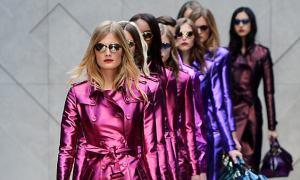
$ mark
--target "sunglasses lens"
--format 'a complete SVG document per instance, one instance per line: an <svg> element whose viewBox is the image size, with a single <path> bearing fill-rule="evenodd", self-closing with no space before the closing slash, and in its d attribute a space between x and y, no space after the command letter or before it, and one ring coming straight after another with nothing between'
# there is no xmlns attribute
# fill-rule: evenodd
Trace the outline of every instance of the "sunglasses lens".
<svg viewBox="0 0 300 180"><path fill-rule="evenodd" d="M110 51L114 53L114 52L118 51L121 47L121 45L117 44L110 44L109 47Z"/></svg>
<svg viewBox="0 0 300 180"><path fill-rule="evenodd" d="M249 19L235 19L234 22L235 25L239 25L241 23L244 25L248 24L250 21Z"/></svg>
<svg viewBox="0 0 300 180"><path fill-rule="evenodd" d="M246 19L242 20L242 23L245 25L249 23L249 19Z"/></svg>
<svg viewBox="0 0 300 180"><path fill-rule="evenodd" d="M198 27L201 31L205 31L209 28L208 27L207 25L203 25Z"/></svg>
<svg viewBox="0 0 300 180"><path fill-rule="evenodd" d="M189 32L179 32L176 36L177 38L188 37L192 37L193 36L193 32L191 31L187 31Z"/></svg>
<svg viewBox="0 0 300 180"><path fill-rule="evenodd" d="M183 35L182 31L181 33L180 31L177 35L177 37L181 38Z"/></svg>
<svg viewBox="0 0 300 180"><path fill-rule="evenodd" d="M106 46L105 45L101 43L97 43L95 46L95 48L97 51L104 52L106 50Z"/></svg>
<svg viewBox="0 0 300 180"><path fill-rule="evenodd" d="M152 37L152 33L150 32L144 32L143 35L145 41L146 39L146 41L151 39Z"/></svg>
<svg viewBox="0 0 300 180"><path fill-rule="evenodd" d="M128 43L128 44L130 48L134 46L135 45L134 41L129 40Z"/></svg>
<svg viewBox="0 0 300 180"><path fill-rule="evenodd" d="M194 32L190 31L186 33L187 37L192 37L193 35L193 33Z"/></svg>
<svg viewBox="0 0 300 180"><path fill-rule="evenodd" d="M162 44L161 48L164 49L166 49L171 48L171 44L169 43L162 43Z"/></svg>

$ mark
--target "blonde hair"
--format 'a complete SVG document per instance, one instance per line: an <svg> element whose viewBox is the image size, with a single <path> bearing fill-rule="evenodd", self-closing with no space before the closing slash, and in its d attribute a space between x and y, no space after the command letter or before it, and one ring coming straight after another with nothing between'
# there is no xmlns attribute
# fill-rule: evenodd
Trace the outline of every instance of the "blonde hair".
<svg viewBox="0 0 300 180"><path fill-rule="evenodd" d="M126 88L129 92L132 97L137 98L134 94L132 90L132 86L134 85L141 95L143 99L147 101L147 97L145 93L140 88L138 84L140 73L139 69L135 65L133 57L130 52L129 47L122 28L117 22L111 21L105 21L96 27L91 37L88 47L82 60L79 65L74 68L71 72L70 82L81 77L84 74L88 80L99 89L104 89L104 80L100 69L97 63L94 46L106 36L111 33L118 39L123 50L121 65L118 68L118 73L116 77L113 82L113 86L116 90L124 83Z"/></svg>
<svg viewBox="0 0 300 180"><path fill-rule="evenodd" d="M212 13L209 9L205 8L201 8L203 9L198 9L193 12L192 11L191 20L194 22L201 17L203 17L207 23L208 27L209 27L210 33L208 38L204 44L203 44L205 49L210 51L214 54L219 46L220 46L220 39L219 34L215 20L215 19Z"/></svg>

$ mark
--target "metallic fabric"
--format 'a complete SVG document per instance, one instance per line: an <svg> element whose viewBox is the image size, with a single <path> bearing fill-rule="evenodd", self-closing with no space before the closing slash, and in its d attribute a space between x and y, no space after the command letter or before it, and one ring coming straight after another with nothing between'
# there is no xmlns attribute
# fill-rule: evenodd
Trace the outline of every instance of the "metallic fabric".
<svg viewBox="0 0 300 180"><path fill-rule="evenodd" d="M232 133L235 129L235 125L232 113L232 105L229 80L230 76L229 61L229 52L224 48L219 47L214 54L210 52L207 52L204 57L206 65L205 69L205 73L199 72L200 84L200 90L202 94L205 116L205 123L207 131L207 144L208 142L207 151L207 163L208 161L207 170L207 177L209 180L214 179L218 179L221 170L220 169L222 161L221 159L222 153L230 151L235 149L235 143L232 136ZM196 69L199 69L199 65L194 60L193 65Z"/></svg>
<svg viewBox="0 0 300 180"><path fill-rule="evenodd" d="M242 152L245 160L254 170L258 170L261 156L262 136L262 122L263 124L261 102L257 93L260 82L263 78L264 90L264 94L268 119L268 130L275 130L276 125L275 114L274 91L274 82L272 66L272 61L269 50L267 48L260 45L255 45L248 49L245 55L239 55L231 60L231 72L233 92L234 117L236 122L237 130L237 136L242 146Z"/></svg>
<svg viewBox="0 0 300 180"><path fill-rule="evenodd" d="M142 90L148 95L149 101L147 102L131 97L123 85L118 90L100 90L96 88L87 81L73 85L67 96L61 124L61 136L57 167L57 179L68 179L72 170L74 160L76 156L83 156L81 164L83 165L76 169L80 172L80 176L73 179L109 179L122 177L124 179L158 179L159 173L156 145L156 137L153 101L154 95L150 90L147 81L141 79L139 84ZM138 157L138 146L142 147L142 154L144 158ZM132 89L136 96L141 98L136 89ZM85 148L76 154L76 147Z"/></svg>

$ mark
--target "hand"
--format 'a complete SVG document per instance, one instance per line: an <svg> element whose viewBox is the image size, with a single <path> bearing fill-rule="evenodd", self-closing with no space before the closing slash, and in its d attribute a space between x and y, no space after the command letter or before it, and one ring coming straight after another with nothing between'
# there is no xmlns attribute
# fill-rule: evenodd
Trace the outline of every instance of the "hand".
<svg viewBox="0 0 300 180"><path fill-rule="evenodd" d="M200 180L207 180L207 176L206 173L200 173Z"/></svg>
<svg viewBox="0 0 300 180"><path fill-rule="evenodd" d="M270 130L269 129L268 134L269 141L271 141L278 138L278 135L276 131L274 130L275 131Z"/></svg>
<svg viewBox="0 0 300 180"><path fill-rule="evenodd" d="M243 158L242 157L242 153L240 151L236 150L232 150L228 152L229 155L232 159L235 164L239 163L238 162L237 157Z"/></svg>
<svg viewBox="0 0 300 180"><path fill-rule="evenodd" d="M199 175L193 175L191 178L191 180L201 180L201 176Z"/></svg>
<svg viewBox="0 0 300 180"><path fill-rule="evenodd" d="M236 145L236 149L239 151L241 151L241 147L242 148L240 143L239 143L238 139L236 135L236 132L234 131L233 130L232 135L233 139Z"/></svg>

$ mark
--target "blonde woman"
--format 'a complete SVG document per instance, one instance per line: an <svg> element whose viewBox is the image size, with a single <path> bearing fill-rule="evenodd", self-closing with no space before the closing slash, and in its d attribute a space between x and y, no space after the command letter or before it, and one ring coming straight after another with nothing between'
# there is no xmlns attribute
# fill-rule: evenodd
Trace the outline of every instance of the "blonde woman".
<svg viewBox="0 0 300 180"><path fill-rule="evenodd" d="M117 23L108 21L103 23L94 30L84 57L79 65L74 69L72 78L77 78L84 74L87 80L73 85L70 89L66 99L61 125L61 134L57 168L57 179L69 179L78 147L83 148L77 156L83 156L83 166L78 169L80 177L72 177L76 179L113 179L117 178L128 179L157 179L159 171L158 170L156 149L155 128L153 113L153 99L154 94L150 91L146 81L140 78L140 72L135 65L121 26ZM143 153L144 159L138 158L138 146L143 147Z"/></svg>

